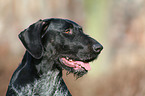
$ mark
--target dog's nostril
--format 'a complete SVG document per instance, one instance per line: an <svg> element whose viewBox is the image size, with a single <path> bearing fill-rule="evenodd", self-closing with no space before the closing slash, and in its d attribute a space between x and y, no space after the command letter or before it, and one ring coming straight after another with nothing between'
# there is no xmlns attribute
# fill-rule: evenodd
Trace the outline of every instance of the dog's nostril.
<svg viewBox="0 0 145 96"><path fill-rule="evenodd" d="M100 53L103 48L103 46L99 44L95 44L94 46L93 44L93 49L96 53Z"/></svg>

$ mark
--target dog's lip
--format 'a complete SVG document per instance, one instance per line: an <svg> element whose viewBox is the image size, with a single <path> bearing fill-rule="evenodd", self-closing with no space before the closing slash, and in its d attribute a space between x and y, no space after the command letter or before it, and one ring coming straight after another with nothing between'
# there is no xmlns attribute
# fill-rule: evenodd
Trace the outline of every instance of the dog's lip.
<svg viewBox="0 0 145 96"><path fill-rule="evenodd" d="M73 68L74 70L78 70L82 69L89 70L87 71L91 70L90 64L82 61L78 61L70 59L67 57L66 58L62 57L61 59L60 57L60 61L67 66Z"/></svg>

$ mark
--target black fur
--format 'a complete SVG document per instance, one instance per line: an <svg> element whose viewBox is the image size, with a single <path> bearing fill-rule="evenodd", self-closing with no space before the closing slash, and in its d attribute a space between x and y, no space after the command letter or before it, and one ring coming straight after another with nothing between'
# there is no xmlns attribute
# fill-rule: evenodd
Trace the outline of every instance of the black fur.
<svg viewBox="0 0 145 96"><path fill-rule="evenodd" d="M64 19L54 18L50 18L52 19L47 19L41 20L29 26L30 27L24 30L24 31L20 33L19 37L25 48L26 48L26 52L23 58L22 62L16 70L13 75L10 82L6 96L16 96L20 95L25 96L54 96L52 95L57 96L55 95L62 96L71 96L62 78L62 70L64 69L68 71L69 72L73 73L78 77L80 77L87 73L87 70L83 67L76 71L73 67L67 66L61 62L61 58L70 58L75 61L89 62L92 61L97 58L97 57L103 48L102 45L92 38L87 35L83 33L82 27L70 20ZM45 89L48 92L41 92ZM54 84L51 83L54 82ZM42 83L47 83L45 84ZM46 88L49 87L48 89Z"/></svg>

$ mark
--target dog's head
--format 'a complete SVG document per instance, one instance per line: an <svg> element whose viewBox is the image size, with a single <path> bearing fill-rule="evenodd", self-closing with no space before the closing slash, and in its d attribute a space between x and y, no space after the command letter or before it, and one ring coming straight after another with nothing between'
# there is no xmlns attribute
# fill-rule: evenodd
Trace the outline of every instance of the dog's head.
<svg viewBox="0 0 145 96"><path fill-rule="evenodd" d="M82 27L80 26L76 23L70 20L65 19L51 18L52 19L48 19L40 20L37 22L29 26L29 27L19 34L19 37L25 47L30 54L36 59L46 58L54 61L55 66L60 69L66 69L66 70L75 74L80 77L81 76L88 72L87 71L91 69L89 63L90 62L97 58L97 57L103 48L101 44L92 38L87 35L83 33Z"/></svg>

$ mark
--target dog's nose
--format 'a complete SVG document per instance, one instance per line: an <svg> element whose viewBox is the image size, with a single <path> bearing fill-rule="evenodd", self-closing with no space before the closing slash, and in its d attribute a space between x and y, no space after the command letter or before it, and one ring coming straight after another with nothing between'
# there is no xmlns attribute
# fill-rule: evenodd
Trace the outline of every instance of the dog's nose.
<svg viewBox="0 0 145 96"><path fill-rule="evenodd" d="M100 53L103 48L104 47L100 44L94 44L93 47L93 49L96 53Z"/></svg>

